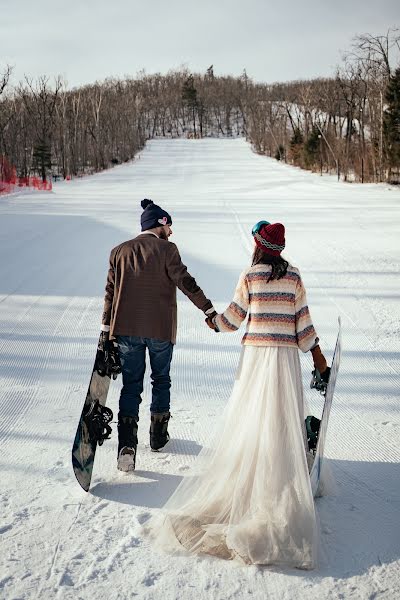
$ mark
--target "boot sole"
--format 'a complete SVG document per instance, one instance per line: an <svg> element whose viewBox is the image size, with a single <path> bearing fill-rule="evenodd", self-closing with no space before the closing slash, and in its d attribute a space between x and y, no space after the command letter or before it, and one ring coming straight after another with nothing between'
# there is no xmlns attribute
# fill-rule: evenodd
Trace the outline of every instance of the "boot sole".
<svg viewBox="0 0 400 600"><path fill-rule="evenodd" d="M118 458L117 465L117 469L123 472L131 472L135 470L135 463L136 455L128 454L124 454Z"/></svg>
<svg viewBox="0 0 400 600"><path fill-rule="evenodd" d="M128 459L126 458L128 457L121 457L118 461L117 467L119 471L124 472L133 472L135 469L135 465L133 461Z"/></svg>

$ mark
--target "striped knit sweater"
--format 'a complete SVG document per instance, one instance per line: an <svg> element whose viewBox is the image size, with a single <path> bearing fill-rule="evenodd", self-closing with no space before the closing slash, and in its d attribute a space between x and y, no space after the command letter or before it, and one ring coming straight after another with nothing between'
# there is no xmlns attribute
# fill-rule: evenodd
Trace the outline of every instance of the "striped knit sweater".
<svg viewBox="0 0 400 600"><path fill-rule="evenodd" d="M298 347L305 353L315 346L318 340L308 309L305 289L298 269L289 265L286 275L280 279L266 282L271 272L271 266L264 264L258 264L244 271L240 277L235 292L233 300L225 311L214 318L214 322L220 332L236 331L249 313L246 331L242 339L242 344L261 346L285 346Z"/></svg>

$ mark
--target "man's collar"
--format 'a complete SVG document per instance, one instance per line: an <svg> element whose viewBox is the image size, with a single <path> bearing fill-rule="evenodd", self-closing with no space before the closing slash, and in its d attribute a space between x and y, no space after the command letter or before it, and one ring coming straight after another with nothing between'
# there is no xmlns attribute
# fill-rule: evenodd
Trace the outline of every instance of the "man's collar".
<svg viewBox="0 0 400 600"><path fill-rule="evenodd" d="M144 230L146 231L142 231L139 235L148 234L154 235L155 237L159 238L159 237L155 232L148 230Z"/></svg>

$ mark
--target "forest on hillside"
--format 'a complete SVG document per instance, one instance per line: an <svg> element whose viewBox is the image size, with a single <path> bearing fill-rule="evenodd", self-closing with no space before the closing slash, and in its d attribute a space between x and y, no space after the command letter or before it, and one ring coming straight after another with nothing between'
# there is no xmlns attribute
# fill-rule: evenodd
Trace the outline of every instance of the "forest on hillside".
<svg viewBox="0 0 400 600"><path fill-rule="evenodd" d="M92 173L133 159L148 140L157 137L188 137L192 138L245 136L255 151L303 168L322 173L336 173L337 177L346 181L400 183L400 32L394 28L383 35L357 35L333 77L268 84L253 81L244 70L240 77L216 75L213 64L203 73L191 73L186 67L163 74L148 74L141 72L135 77L120 79L109 78L104 81L71 89L60 76L53 81L45 75L34 80L28 76L16 85L12 80L12 66L6 65L0 72L0 184L11 180L25 186L33 175L45 182L61 178L70 178Z"/></svg>

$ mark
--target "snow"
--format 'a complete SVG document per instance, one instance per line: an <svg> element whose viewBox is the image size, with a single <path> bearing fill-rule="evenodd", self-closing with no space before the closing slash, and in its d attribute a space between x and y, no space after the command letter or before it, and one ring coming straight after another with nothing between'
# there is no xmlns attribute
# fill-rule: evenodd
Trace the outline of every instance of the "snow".
<svg viewBox="0 0 400 600"><path fill-rule="evenodd" d="M254 154L243 140L157 140L149 143L135 162L80 180L55 184L53 193L31 193L0 200L0 407L1 489L0 500L0 598L18 600L34 598L81 599L215 599L392 598L400 597L400 418L398 410L400 357L399 241L400 191L386 186L337 183L335 177L315 175ZM163 504L189 469L206 440L231 392L242 332L217 336L204 325L202 315L181 293L178 298L179 328L173 363L172 439L166 453L150 453L148 441L150 384L146 381L140 424L137 472L126 476L116 471L116 433L97 453L91 492L86 495L75 481L71 466L71 448L94 357L99 330L109 249L138 232L141 198L150 197L173 215L173 239L190 271L219 310L227 307L240 272L250 262L252 225L261 218L286 224L287 254L302 271L314 322L324 351L331 359L337 330L337 315L342 316L344 349L326 447L337 482L337 494L317 501L321 530L321 562L314 572L237 566L223 561L194 558L174 558L156 553L140 533L140 525ZM302 356L306 394L316 415L322 409L319 395L308 388L311 366L309 355ZM108 404L116 413L120 381L112 382Z"/></svg>

